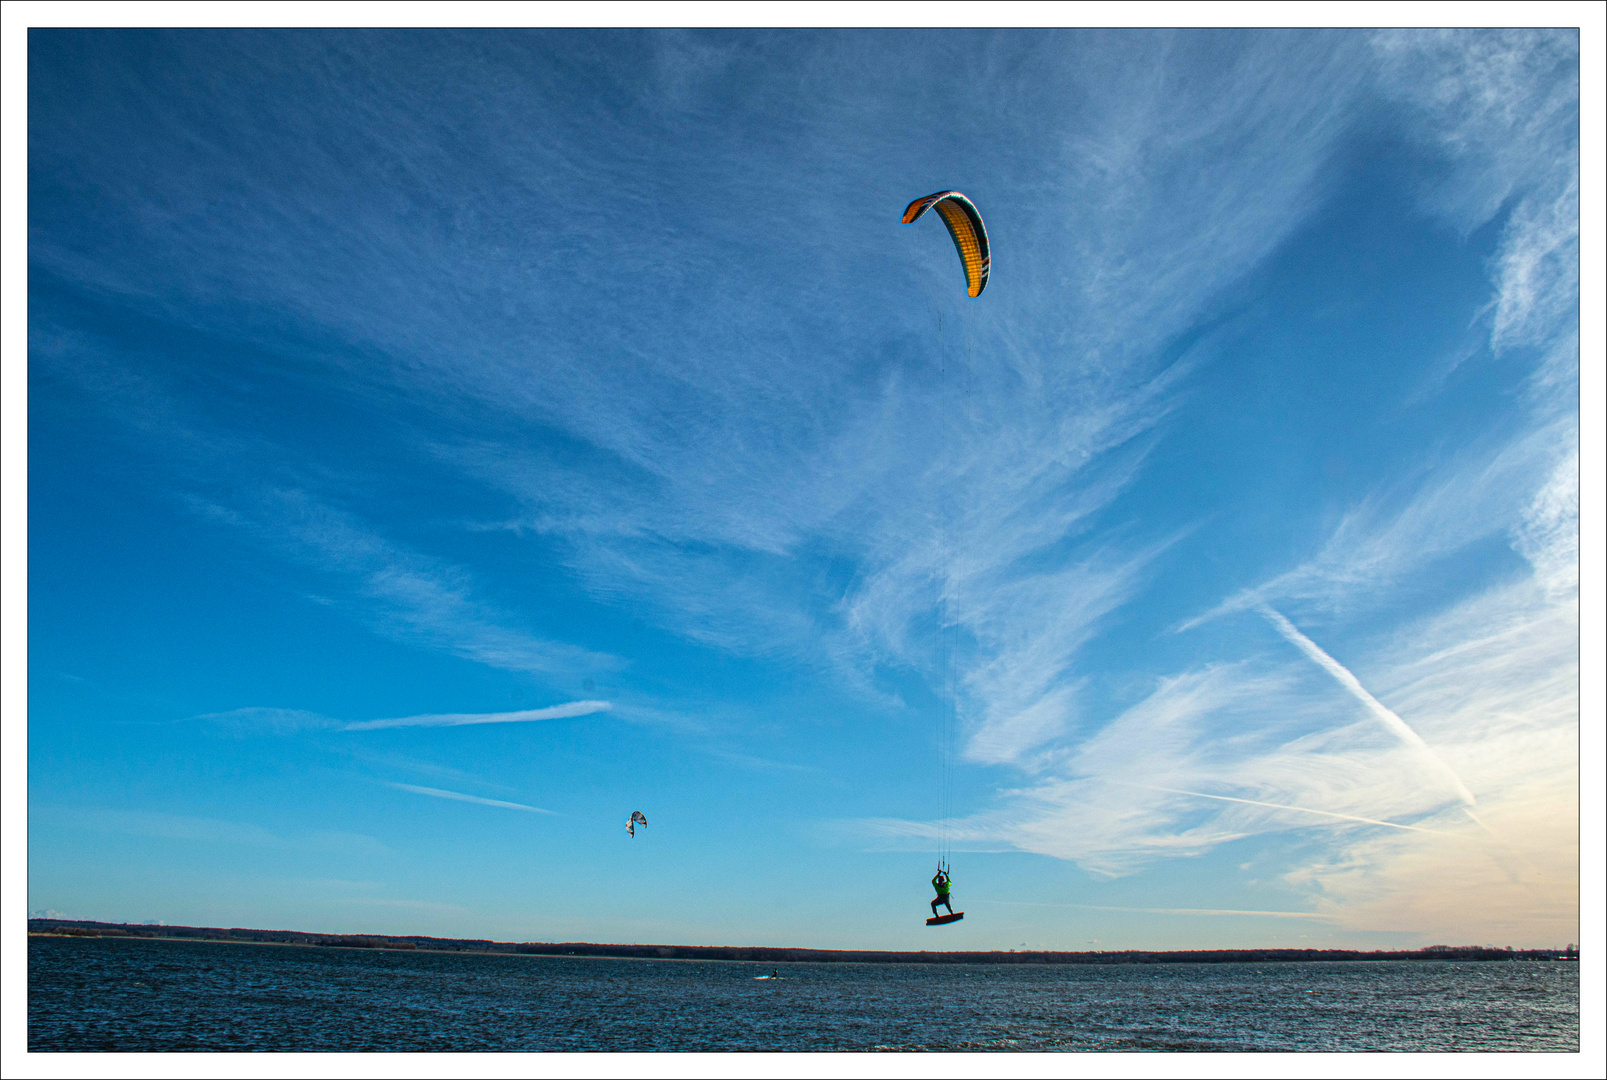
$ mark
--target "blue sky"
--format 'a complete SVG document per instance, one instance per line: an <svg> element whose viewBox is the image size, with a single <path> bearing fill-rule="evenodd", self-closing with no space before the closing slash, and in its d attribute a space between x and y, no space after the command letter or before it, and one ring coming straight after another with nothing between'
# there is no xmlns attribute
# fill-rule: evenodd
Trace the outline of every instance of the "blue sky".
<svg viewBox="0 0 1607 1080"><path fill-rule="evenodd" d="M1559 945L1579 939L1579 36L1564 32L31 32L28 42L28 908L86 918L534 939L904 948ZM949 187L969 194L989 224L994 275L974 301L940 222L897 223L910 199ZM922 925L936 851L948 847L965 921L936 935Z"/></svg>

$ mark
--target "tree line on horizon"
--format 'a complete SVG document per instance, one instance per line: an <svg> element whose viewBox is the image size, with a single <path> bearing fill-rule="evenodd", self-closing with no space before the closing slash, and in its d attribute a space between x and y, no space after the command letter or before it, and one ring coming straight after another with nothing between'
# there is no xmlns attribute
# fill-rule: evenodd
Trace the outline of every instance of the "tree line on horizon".
<svg viewBox="0 0 1607 1080"><path fill-rule="evenodd" d="M1267 949L1050 951L907 951L829 950L787 947L517 942L429 937L420 935L329 934L300 931L110 923L87 920L29 918L29 934L81 938L133 938L276 944L364 949L417 950L528 955L767 962L1037 963L1200 963L1398 960L1500 961L1505 960L1577 961L1579 952L1571 942L1565 949L1515 949L1511 947L1434 945L1415 950Z"/></svg>

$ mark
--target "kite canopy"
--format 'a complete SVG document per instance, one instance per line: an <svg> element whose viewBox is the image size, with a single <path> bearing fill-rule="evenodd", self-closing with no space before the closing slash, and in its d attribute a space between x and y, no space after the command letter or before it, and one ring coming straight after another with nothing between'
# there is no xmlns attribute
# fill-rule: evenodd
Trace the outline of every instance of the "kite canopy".
<svg viewBox="0 0 1607 1080"><path fill-rule="evenodd" d="M627 823L627 831L631 837L635 837L635 829L637 824L646 825L647 820L644 814L639 811L633 811Z"/></svg>
<svg viewBox="0 0 1607 1080"><path fill-rule="evenodd" d="M962 262L970 298L978 297L986 287L990 271L990 255L988 238L981 216L972 202L962 193L953 190L935 193L914 201L907 207L902 219L903 224L913 224L930 208L935 207L948 229Z"/></svg>

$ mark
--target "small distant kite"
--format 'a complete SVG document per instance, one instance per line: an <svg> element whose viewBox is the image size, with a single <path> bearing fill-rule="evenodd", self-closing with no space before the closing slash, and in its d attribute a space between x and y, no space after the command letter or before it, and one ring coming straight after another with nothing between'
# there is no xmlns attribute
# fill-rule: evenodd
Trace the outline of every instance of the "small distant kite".
<svg viewBox="0 0 1607 1080"><path fill-rule="evenodd" d="M935 193L914 201L907 207L902 219L903 224L913 224L930 208L935 208L947 227L961 260L970 298L979 297L987 284L990 272L990 247L985 227L976 206L961 192L950 190Z"/></svg>
<svg viewBox="0 0 1607 1080"><path fill-rule="evenodd" d="M647 824L647 820L644 814L638 810L632 812L626 827L630 836L634 838L636 826L639 824L645 827Z"/></svg>

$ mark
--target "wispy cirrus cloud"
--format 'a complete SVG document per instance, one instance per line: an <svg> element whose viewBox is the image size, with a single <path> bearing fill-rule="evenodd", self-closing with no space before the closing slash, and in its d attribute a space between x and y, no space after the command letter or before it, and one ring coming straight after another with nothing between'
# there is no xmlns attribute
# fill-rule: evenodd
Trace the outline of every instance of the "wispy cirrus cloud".
<svg viewBox="0 0 1607 1080"><path fill-rule="evenodd" d="M1381 64L1379 86L1421 121L1410 130L1436 145L1455 164L1424 191L1425 203L1469 231L1494 218L1505 203L1511 208L1492 267L1496 288L1491 345L1497 351L1516 346L1542 344L1565 332L1578 299L1578 183L1579 37L1576 31L1389 30L1373 34L1372 47Z"/></svg>
<svg viewBox="0 0 1607 1080"><path fill-rule="evenodd" d="M196 512L250 533L285 554L347 581L354 607L379 631L396 639L438 649L496 668L542 674L593 673L623 667L620 658L537 636L515 627L511 615L476 597L472 574L460 567L391 542L356 519L306 491L297 489L264 489L248 508L194 500Z"/></svg>
<svg viewBox="0 0 1607 1080"><path fill-rule="evenodd" d="M1314 862L1288 874L1291 884L1322 887L1320 914L1354 928L1378 929L1385 910L1401 915L1409 873L1391 885L1392 866L1468 864L1455 875L1472 883L1503 879L1502 918L1514 921L1522 894L1547 911L1567 910L1567 896L1555 892L1577 855L1569 832L1523 835L1549 812L1566 816L1576 796L1574 622L1549 606L1533 582L1525 582L1443 614L1374 649L1369 676L1456 771L1481 792L1480 830L1456 812L1461 801L1434 778L1425 783L1422 753L1379 724L1369 708L1335 684L1314 684L1302 668L1216 667L1167 680L1155 693L1059 759L1038 784L1010 793L998 809L947 822L859 822L860 835L931 842L941 836L959 850L1025 849L1071 860L1102 875L1127 875L1163 859L1199 853L1246 837L1299 830L1313 835ZM1446 925L1453 907L1472 923L1482 918L1473 890L1464 904L1441 904L1433 925Z"/></svg>
<svg viewBox="0 0 1607 1080"><path fill-rule="evenodd" d="M1513 482L1482 532L1508 533L1531 573L1506 576L1360 645L1363 672L1344 667L1257 595L1315 598L1327 609L1377 611L1376 582L1330 570L1334 565L1409 565L1420 557L1401 537L1425 535L1436 510L1463 514L1489 471L1467 469L1428 489L1377 533L1347 518L1314 567L1303 567L1231 602L1227 609L1253 607L1373 718L1368 724L1346 720L1344 704L1289 670L1290 685L1256 690L1272 708L1231 727L1238 733L1230 753L1191 743L1186 726L1145 724L1190 766L1170 774L1196 780L1139 780L1217 799L1271 804L1302 813L1368 818L1383 828L1337 831L1285 880L1312 890L1323 911L1349 930L1411 927L1432 938L1479 928L1491 940L1544 926L1561 941L1577 933L1578 659L1577 473L1569 457L1552 456L1557 468L1524 470L1528 488ZM1213 832L1190 822L1184 806L1157 809L1151 798L1108 787L1097 800L1081 795L1071 780L1037 793L1036 835L1089 820L1135 824L1118 845L1126 855L1092 855L1108 869L1132 867L1174 845L1180 852L1286 826L1288 818L1214 815ZM1277 712L1312 714L1318 706L1330 724L1270 750L1257 751L1248 732L1272 733ZM1435 791L1455 792L1464 806L1477 791L1481 831L1470 832L1453 817ZM1380 746L1366 730L1379 720L1400 742ZM1551 447L1567 441L1546 430L1536 441ZM1189 710L1209 713L1213 702L1196 698ZM1372 594L1358 606L1349 588Z"/></svg>
<svg viewBox="0 0 1607 1080"><path fill-rule="evenodd" d="M954 299L952 253L930 235L896 225L908 192L888 190L878 162L894 154L912 175L949 174L954 161L888 105L909 78L944 89L932 109L975 111L946 49L908 51L909 70L883 70L879 35L812 35L783 50L752 42L776 68L817 88L782 118L801 138L760 156L716 142L729 167L718 185L705 182L711 151L686 152L742 93L710 96L699 72L725 54L713 39L616 40L653 58L627 86L652 111L593 117L607 128L513 134L499 117L565 94L490 42L463 51L467 101L447 115L418 109L403 42L371 42L352 56L389 90L320 114L327 136L312 157L258 117L255 96L225 90L172 111L165 130L193 149L125 184L112 147L74 145L107 175L99 226L53 217L32 257L60 276L182 313L208 331L258 341L253 315L219 299L234 294L291 322L311 340L347 344L303 361L358 400L379 391L417 414L410 440L476 486L516 500L516 513L480 515L558 542L570 570L600 599L628 603L681 634L727 650L804 658L861 675L881 663L930 672L935 619L976 640L968 702L978 760L1016 760L1066 726L1078 683L1069 659L1139 581L1103 565L1070 570L1066 546L1139 476L1149 434L1169 415L1191 363L1158 364L1155 354L1304 222L1364 81L1364 40L1321 34L1236 35L1209 49L1196 37L1161 33L1108 36L1092 65L1067 59L1075 35L985 37L957 62L1001 72L1022 113L1059 119L1015 154L1012 184L966 176L1009 236L1015 277L972 308ZM388 540L353 509L358 478L324 472L244 501L210 500L218 516L337 576L381 632L500 667L550 674L611 660L516 630L457 564ZM252 57L270 83L304 69L317 41L258 35ZM642 207L630 230L585 229L586 243L555 241L541 221L600 221L602 207ZM375 159L409 174L406 214L375 213L368 193L395 189ZM216 230L196 193L211 192L232 210L229 230ZM1153 77L1157 48L1190 72L1186 84ZM643 161L617 147L643 147L662 198L638 190ZM477 129L472 165L438 151ZM226 148L183 132L239 132ZM944 543L910 542L943 522ZM821 280L819 266L843 266L845 279ZM819 558L846 568L822 583ZM690 94L697 111L664 107Z"/></svg>
<svg viewBox="0 0 1607 1080"><path fill-rule="evenodd" d="M1532 574L1506 577L1362 645L1363 673L1345 667L1252 592L1232 605L1259 609L1267 622L1333 680L1326 688L1288 665L1216 667L1165 680L1155 694L1058 759L1048 782L1016 793L1006 808L960 821L928 824L923 833L1044 851L1106 873L1127 873L1163 857L1192 853L1322 816L1373 828L1335 830L1311 863L1288 873L1291 884L1320 888L1324 913L1353 930L1417 924L1427 933L1478 924L1495 937L1519 925L1527 902L1566 937L1578 910L1570 875L1577 866L1577 841L1571 825L1577 802L1578 646L1576 475L1566 464L1550 473L1529 470L1532 498L1508 498L1485 532L1509 531ZM1469 469L1424 492L1399 517L1426 523L1436 508L1457 506L1488 473ZM1285 591L1289 581L1322 582L1326 597L1343 601L1347 577L1303 568L1265 588L1263 595ZM1466 884L1464 899L1412 900L1440 872ZM1394 547L1347 519L1341 529L1371 554ZM1480 832L1446 814L1470 799L1478 791ZM1332 540L1321 558L1356 565L1344 543ZM1202 813L1204 802L1237 803L1228 813ZM1290 716L1302 716L1304 731L1290 729Z"/></svg>
<svg viewBox="0 0 1607 1080"><path fill-rule="evenodd" d="M1290 872L1293 883L1323 883L1327 914L1349 926L1375 928L1400 915L1404 896L1387 884L1396 852L1403 868L1469 861L1457 876L1485 884L1505 873L1500 917L1515 925L1523 895L1547 911L1569 911L1563 877L1578 855L1568 833L1552 833L1524 872L1526 839L1514 825L1571 813L1577 790L1577 599L1557 593L1543 567L1570 564L1565 552L1536 560L1534 577L1507 581L1369 644L1363 678L1345 668L1275 611L1267 621L1332 680L1326 689L1298 668L1236 665L1201 670L1165 680L1154 694L1057 759L1045 782L1014 793L999 810L951 822L864 823L873 833L937 838L987 848L1000 844L1057 855L1104 873L1129 873L1159 858L1198 852L1236 839L1330 818L1339 828L1309 871ZM1482 832L1470 832L1447 813L1471 788L1478 789ZM1477 915L1465 906L1443 905L1433 925ZM1546 521L1561 498L1545 497L1533 504ZM1239 804L1220 814L1202 810L1211 802ZM1378 839L1380 830L1412 837L1393 842Z"/></svg>
<svg viewBox="0 0 1607 1080"><path fill-rule="evenodd" d="M322 575L342 608L387 637L506 670L545 675L617 671L625 665L620 658L529 632L516 614L484 599L476 575L458 561L426 553L386 536L384 529L342 503L354 495L325 465L309 459L259 428L224 426L209 418L176 377L164 378L159 365L143 364L93 334L59 331L45 318L30 341L30 354L44 374L69 383L163 463L168 495L201 519L239 532L275 555Z"/></svg>
<svg viewBox="0 0 1607 1080"><path fill-rule="evenodd" d="M1105 876L1129 875L1159 859L1194 854L1258 833L1314 829L1329 831L1375 824L1412 824L1445 803L1445 797L1416 782L1422 768L1392 739L1380 739L1376 724L1358 721L1354 699L1333 693L1313 699L1310 676L1300 669L1234 664L1204 668L1161 680L1155 691L1089 737L1063 749L1036 784L1006 793L1000 808L948 822L866 823L867 830L884 835L946 836L956 846L1012 847L1070 860Z"/></svg>
<svg viewBox="0 0 1607 1080"><path fill-rule="evenodd" d="M1452 458L1380 486L1345 511L1312 557L1179 623L1178 631L1190 631L1212 620L1264 604L1293 604L1331 616L1350 616L1377 609L1406 592L1437 563L1490 538L1507 537L1525 557L1548 558L1554 552L1557 571L1565 575L1578 560L1566 544L1577 531L1577 427L1569 417L1558 421L1544 417L1513 432L1504 443L1471 445Z"/></svg>
<svg viewBox="0 0 1607 1080"><path fill-rule="evenodd" d="M1564 600L1577 593L1579 586L1580 530L1580 467L1577 431L1572 446L1557 454L1555 468L1524 509L1519 522L1514 526L1515 546L1533 567L1536 577L1553 597Z"/></svg>
<svg viewBox="0 0 1607 1080"><path fill-rule="evenodd" d="M1142 580L1143 571L1154 557L1154 551L1141 551L1115 561L1105 556L1059 572L1033 574L990 589L981 582L968 583L967 595L950 609L956 619L974 635L981 656L964 676L966 688L979 710L964 750L970 760L992 764L1022 761L1031 750L1065 733L1076 717L1076 697L1080 681L1073 662L1078 649L1096 634L1101 619L1129 599Z"/></svg>
<svg viewBox="0 0 1607 1080"><path fill-rule="evenodd" d="M1198 852L1236 839L1290 827L1292 816L1326 816L1378 827L1331 831L1308 863L1287 872L1288 883L1315 890L1324 915L1353 930L1411 926L1432 937L1479 926L1492 939L1519 931L1526 907L1561 939L1577 931L1577 728L1578 720L1577 477L1570 458L1553 453L1567 437L1546 427L1532 439L1558 467L1524 470L1479 531L1509 534L1532 573L1498 579L1363 646L1364 674L1345 667L1258 597L1279 594L1321 600L1329 609L1357 610L1348 589L1376 590L1365 574L1333 573L1331 566L1401 567L1421 558L1402 537L1426 537L1435 512L1465 515L1491 471L1466 469L1426 489L1377 532L1347 517L1314 568L1302 567L1212 613L1255 608L1371 719L1349 718L1352 707L1290 668L1271 681L1242 667L1190 675L1170 683L1067 756L1088 775L1059 779L1019 793L1015 805L990 815L947 824L951 834L1054 853L1107 873L1127 873L1160 857ZM1243 807L1217 814L1122 787L1124 781ZM1471 831L1446 812L1470 798L1477 790L1481 831ZM1280 743L1288 715L1305 715L1312 729ZM1223 723L1222 708L1234 699L1256 703L1232 724ZM1444 782L1424 782L1425 747ZM1108 843L1088 844L1079 833L1092 825ZM1134 776L1127 762L1140 762L1153 776ZM1456 896L1429 882L1457 881ZM1235 733L1226 743L1212 739L1220 730Z"/></svg>

